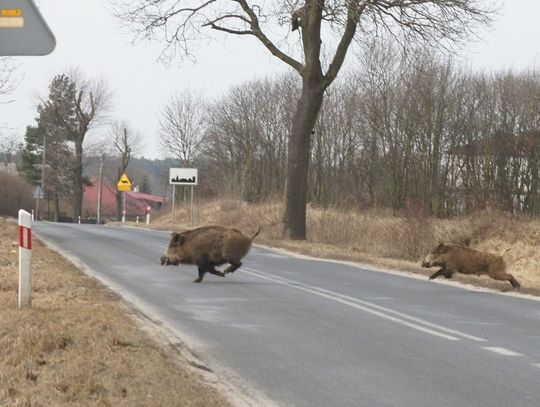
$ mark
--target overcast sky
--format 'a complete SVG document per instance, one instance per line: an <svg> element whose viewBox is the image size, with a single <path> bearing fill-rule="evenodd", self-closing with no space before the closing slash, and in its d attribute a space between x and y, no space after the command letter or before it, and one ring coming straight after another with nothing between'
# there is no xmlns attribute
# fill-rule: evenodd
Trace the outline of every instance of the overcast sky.
<svg viewBox="0 0 540 407"><path fill-rule="evenodd" d="M118 24L106 11L107 0L41 0L37 4L57 39L57 47L53 53L44 57L22 57L16 59L22 64L19 71L25 78L12 96L15 101L9 104L0 104L0 126L4 127L3 133L17 133L22 138L26 126L35 122L37 97L47 95L47 86L53 76L71 67L79 67L86 77L102 77L114 92L112 109L109 113L111 118L128 121L132 127L140 131L144 138L144 148L140 154L150 158L162 158L158 145L159 111L172 95L187 88L195 88L210 98L224 93L231 87L247 80L285 71L286 66L266 52L263 47L253 40L231 38L227 43L220 42L204 45L197 53L197 63L185 62L180 66L163 67L157 60L162 46L157 42L131 44L132 37L119 29ZM471 44L468 50L462 52L462 63L481 69L491 70L528 68L540 64L540 25L538 19L540 12L540 0L505 0L495 23L489 32L480 33L483 42ZM106 129L99 129L95 136L103 136Z"/></svg>

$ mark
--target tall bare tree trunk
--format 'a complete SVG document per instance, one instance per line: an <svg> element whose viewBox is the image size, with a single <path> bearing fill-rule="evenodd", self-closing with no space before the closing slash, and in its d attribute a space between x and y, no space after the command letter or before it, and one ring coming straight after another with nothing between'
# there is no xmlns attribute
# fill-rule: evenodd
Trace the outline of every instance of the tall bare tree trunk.
<svg viewBox="0 0 540 407"><path fill-rule="evenodd" d="M321 77L303 79L302 94L298 102L288 143L288 166L285 199L284 234L287 238L298 240L306 239L306 212L308 176L311 137L323 99L324 92Z"/></svg>

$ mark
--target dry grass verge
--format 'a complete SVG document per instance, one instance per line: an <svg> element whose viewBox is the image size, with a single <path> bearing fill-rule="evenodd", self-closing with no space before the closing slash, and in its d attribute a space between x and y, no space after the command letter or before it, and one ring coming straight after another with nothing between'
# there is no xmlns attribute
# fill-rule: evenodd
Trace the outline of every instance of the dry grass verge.
<svg viewBox="0 0 540 407"><path fill-rule="evenodd" d="M308 210L308 239L304 241L290 241L281 238L283 205L277 201L252 205L234 200L220 200L198 204L196 226L211 224L236 227L250 234L260 225L264 230L255 242L317 257L355 261L398 270L403 270L427 276L434 271L420 268L420 261L430 249L439 242L458 242L470 237L472 248L498 253L511 249L504 256L508 269L522 284L521 292L540 296L540 220L513 216L501 213L488 211L448 220L413 217L396 217L385 211L369 211L326 209L310 206ZM495 281L485 277L454 275L454 280L505 291L511 287L508 283ZM189 228L189 206L178 208L176 229ZM171 213L164 213L152 222L151 228L171 230Z"/></svg>
<svg viewBox="0 0 540 407"><path fill-rule="evenodd" d="M17 309L18 260L16 226L0 218L0 405L21 406L224 406L231 405L215 389L207 385L202 377L172 350L167 351L143 332L125 308L120 305L119 298L95 280L86 276L59 255L35 241L33 249L33 308L21 310Z"/></svg>

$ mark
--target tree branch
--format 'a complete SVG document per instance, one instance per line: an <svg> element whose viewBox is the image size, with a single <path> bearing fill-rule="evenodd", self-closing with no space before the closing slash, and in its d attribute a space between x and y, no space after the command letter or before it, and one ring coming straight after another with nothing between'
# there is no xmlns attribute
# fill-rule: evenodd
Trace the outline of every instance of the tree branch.
<svg viewBox="0 0 540 407"><path fill-rule="evenodd" d="M333 82L341 68L342 65L347 54L348 49L355 35L357 26L361 16L367 6L366 1L361 5L352 0L349 4L347 14L347 18L344 32L336 50L336 52L327 72L324 76L323 81L323 87L326 88Z"/></svg>
<svg viewBox="0 0 540 407"><path fill-rule="evenodd" d="M242 16L234 14L225 14L210 21L202 25L202 27L209 27L213 29L231 34L240 35L254 35L254 32L250 30L239 30L222 26L215 24L219 21L230 19L238 19L248 24L252 24L249 20Z"/></svg>
<svg viewBox="0 0 540 407"><path fill-rule="evenodd" d="M239 35L255 35L253 31L249 30L241 31L219 26L213 23L209 24L205 24L205 26L209 26L213 29L219 31L225 32L230 34Z"/></svg>
<svg viewBox="0 0 540 407"><path fill-rule="evenodd" d="M232 0L239 4L244 11L251 19L250 25L254 36L259 39L262 43L272 54L286 63L296 70L300 73L302 73L304 69L304 65L288 55L283 52L277 48L267 36L262 32L260 27L258 18L252 8L248 5L246 0Z"/></svg>

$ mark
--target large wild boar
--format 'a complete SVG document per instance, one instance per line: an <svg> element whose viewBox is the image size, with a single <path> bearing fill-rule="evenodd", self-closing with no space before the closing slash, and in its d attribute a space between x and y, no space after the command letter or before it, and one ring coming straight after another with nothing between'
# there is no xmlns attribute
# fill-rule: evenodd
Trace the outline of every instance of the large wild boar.
<svg viewBox="0 0 540 407"><path fill-rule="evenodd" d="M232 273L242 265L241 260L248 252L251 246L253 240L260 232L260 228L250 239L237 229L218 226L206 226L178 233L173 231L167 251L161 258L161 265L170 265L189 264L198 266L198 278L193 282L201 282L206 272L223 277L228 273ZM214 268L226 263L231 265L222 272Z"/></svg>
<svg viewBox="0 0 540 407"><path fill-rule="evenodd" d="M470 248L465 245L453 244L446 245L442 243L432 249L422 263L422 268L439 267L441 268L429 277L430 280L442 275L446 278L451 278L455 272L466 274L485 275L497 280L509 281L514 289L519 289L521 284L510 274L506 272L506 265L502 256L490 253L478 251Z"/></svg>

